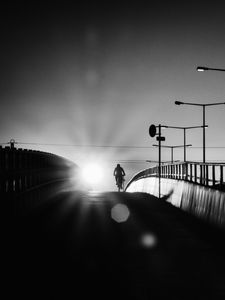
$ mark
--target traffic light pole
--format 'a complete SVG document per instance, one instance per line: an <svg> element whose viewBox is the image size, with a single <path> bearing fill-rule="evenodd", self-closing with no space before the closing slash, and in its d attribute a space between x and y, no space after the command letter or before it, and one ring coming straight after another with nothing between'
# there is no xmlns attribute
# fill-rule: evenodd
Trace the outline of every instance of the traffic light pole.
<svg viewBox="0 0 225 300"><path fill-rule="evenodd" d="M159 128L158 136L159 136L158 142L159 154L159 168L158 172L159 180L159 200L161 197L161 125L160 123L158 128Z"/></svg>
<svg viewBox="0 0 225 300"><path fill-rule="evenodd" d="M159 149L158 158L158 168L159 186L159 198L161 198L161 142L164 141L165 141L165 137L162 137L161 134L161 128L164 127L168 127L160 124L157 126L155 126L153 123L149 128L149 134L151 137L155 137L157 135L156 141L157 139L158 143L158 147ZM156 127L157 128L158 126L158 134L157 131Z"/></svg>

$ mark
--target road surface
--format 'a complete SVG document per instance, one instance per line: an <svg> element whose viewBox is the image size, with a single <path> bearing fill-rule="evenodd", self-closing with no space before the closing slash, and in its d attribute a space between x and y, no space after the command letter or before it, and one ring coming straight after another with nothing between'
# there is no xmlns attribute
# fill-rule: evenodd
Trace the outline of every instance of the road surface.
<svg viewBox="0 0 225 300"><path fill-rule="evenodd" d="M7 252L5 258L6 267L4 271L4 284L9 299L14 292L19 298L74 299L181 299L225 299L225 259L224 232L205 224L174 207L166 201L144 193L117 193L79 192L67 189L53 193L36 209L26 216L16 217L7 225L10 229L8 233Z"/></svg>

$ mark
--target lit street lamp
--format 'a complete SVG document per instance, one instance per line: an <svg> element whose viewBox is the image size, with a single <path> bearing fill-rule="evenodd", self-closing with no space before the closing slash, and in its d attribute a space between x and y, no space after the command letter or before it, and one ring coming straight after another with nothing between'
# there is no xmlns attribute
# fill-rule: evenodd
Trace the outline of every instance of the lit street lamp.
<svg viewBox="0 0 225 300"><path fill-rule="evenodd" d="M205 163L205 129L207 126L205 124L205 107L210 106L220 105L225 104L225 102L215 103L202 104L196 103L190 103L178 101L175 101L175 104L178 105L186 105L199 106L203 108L203 126L201 126L203 129L203 163Z"/></svg>
<svg viewBox="0 0 225 300"><path fill-rule="evenodd" d="M199 72L202 72L210 70L215 71L225 71L225 69L215 68L211 68L203 66L199 66L195 69Z"/></svg>

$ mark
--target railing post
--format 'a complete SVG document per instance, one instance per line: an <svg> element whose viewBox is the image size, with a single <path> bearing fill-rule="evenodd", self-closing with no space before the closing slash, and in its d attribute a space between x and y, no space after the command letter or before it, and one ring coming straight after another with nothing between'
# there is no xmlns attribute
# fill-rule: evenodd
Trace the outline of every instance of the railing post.
<svg viewBox="0 0 225 300"><path fill-rule="evenodd" d="M186 161L184 165L185 171L185 179L187 182L188 178L188 164Z"/></svg>
<svg viewBox="0 0 225 300"><path fill-rule="evenodd" d="M203 182L203 166L201 163L200 168L200 184L204 183Z"/></svg>
<svg viewBox="0 0 225 300"><path fill-rule="evenodd" d="M207 185L209 185L209 176L208 167L209 169L208 165L205 165L205 172L206 170L205 175L205 185L209 186Z"/></svg>
<svg viewBox="0 0 225 300"><path fill-rule="evenodd" d="M202 184L205 185L205 167L206 167L204 163L202 166Z"/></svg>
<svg viewBox="0 0 225 300"><path fill-rule="evenodd" d="M212 168L212 177L213 185L215 185L215 165L213 165Z"/></svg>
<svg viewBox="0 0 225 300"><path fill-rule="evenodd" d="M196 184L197 182L197 176L198 178L197 173L197 165L195 162L194 167L194 180Z"/></svg>
<svg viewBox="0 0 225 300"><path fill-rule="evenodd" d="M190 182L192 182L193 173L192 166L194 165L190 164Z"/></svg>
<svg viewBox="0 0 225 300"><path fill-rule="evenodd" d="M185 180L185 174L186 176L185 167L185 163L183 163L182 166L182 180Z"/></svg>
<svg viewBox="0 0 225 300"><path fill-rule="evenodd" d="M223 183L223 167L224 166L220 165L220 185L224 184Z"/></svg>

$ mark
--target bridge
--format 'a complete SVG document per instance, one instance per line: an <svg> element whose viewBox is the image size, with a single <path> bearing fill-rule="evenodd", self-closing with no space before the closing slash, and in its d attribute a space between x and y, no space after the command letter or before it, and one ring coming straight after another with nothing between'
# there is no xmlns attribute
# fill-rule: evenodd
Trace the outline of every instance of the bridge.
<svg viewBox="0 0 225 300"><path fill-rule="evenodd" d="M168 201L172 204L206 221L218 226L225 228L225 186L224 177L225 163L210 163L188 162L176 163L162 165L161 167L157 166L144 170L135 175L127 184L126 190L130 192L145 192L157 196L162 196L170 195Z"/></svg>
<svg viewBox="0 0 225 300"><path fill-rule="evenodd" d="M225 268L224 201L224 164L205 164L190 162L169 164L144 170L133 177L126 186L126 192L114 192L102 193L80 189L77 178L70 179L78 167L73 163L59 156L50 153L6 147L0 148L1 178L0 188L3 207L8 209L4 219L4 246L3 286L9 298L13 293L26 299L45 297L67 299L71 297L107 299L164 299L170 297L174 299L225 299ZM160 183L161 189L158 195Z"/></svg>

